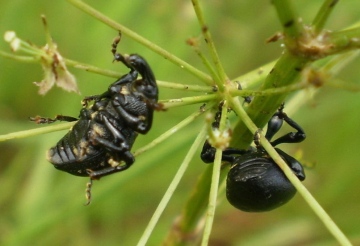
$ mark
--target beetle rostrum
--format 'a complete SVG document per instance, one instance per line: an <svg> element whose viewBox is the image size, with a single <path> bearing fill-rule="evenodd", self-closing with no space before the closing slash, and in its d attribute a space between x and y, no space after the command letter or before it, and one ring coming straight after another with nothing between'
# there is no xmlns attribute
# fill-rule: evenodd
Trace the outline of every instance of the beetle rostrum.
<svg viewBox="0 0 360 246"><path fill-rule="evenodd" d="M283 172L260 144L259 135L255 133L254 140L256 147L251 147L247 150L243 149L228 148L223 151L222 160L230 163L231 165L227 178L226 196L229 203L238 209L249 212L260 212L272 210L286 203L296 194L296 190ZM283 104L276 113L272 117L268 123L268 128L265 136L267 140L271 141L272 137L281 129L284 120L289 125L297 131L295 132L290 132L278 138L270 143L274 146L283 143L297 143L303 141L306 137L303 129L283 112ZM291 169L298 179L302 181L305 179L305 174L301 163L280 149L274 148ZM201 159L206 163L214 162L215 150L206 140L201 155Z"/></svg>

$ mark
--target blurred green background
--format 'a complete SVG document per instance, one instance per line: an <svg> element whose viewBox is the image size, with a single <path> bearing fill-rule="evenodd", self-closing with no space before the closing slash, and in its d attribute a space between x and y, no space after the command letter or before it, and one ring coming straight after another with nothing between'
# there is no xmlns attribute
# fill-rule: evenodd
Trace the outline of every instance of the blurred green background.
<svg viewBox="0 0 360 246"><path fill-rule="evenodd" d="M155 149L138 157L134 166L124 173L112 175L94 183L92 205L85 207L84 188L88 180L57 171L45 159L45 151L67 132L64 131L0 143L0 245L134 245L140 237L157 205L204 121L202 117ZM357 93L324 87L314 98L303 98L308 101L293 117L306 131L308 138L304 143L283 148L292 154L301 148L304 160L316 164L307 170L307 179L304 183L339 226L354 242L360 243L360 198L358 191L360 172L360 152L357 148L360 144L358 128L360 119L360 99ZM35 0L0 1L0 33L10 30L16 31L18 37L40 46L46 43L40 15L46 14L52 36L64 57L123 73L128 72L124 67L111 61L110 45L117 32L87 15L65 1ZM265 40L281 29L270 1L261 0L245 1L229 1L209 0L202 3L208 24L228 76L234 78L277 58L282 50L279 43L265 44ZM0 134L38 128L26 117L39 115L52 117L57 114L77 116L81 107L80 102L83 96L102 93L114 79L70 68L77 79L81 95L66 93L56 87L43 97L37 94L38 88L31 83L42 80L43 73L39 64L26 64L0 57ZM246 213L236 210L224 200L219 204L213 228L211 245L315 245L336 245L335 241L299 195L288 204L272 212L256 214ZM173 0L169 1L100 1L92 0L87 2L103 13L200 69L206 71L197 56L185 42L187 38L201 35L190 1ZM150 239L149 245L158 245L167 233L204 168L200 158L195 158ZM198 79L144 47L124 36L119 46L119 51L127 53L140 53L151 64L157 79L188 84L200 84ZM144 145L198 109L200 105L194 105L156 113L152 131L145 136L139 136L134 149ZM335 30L346 27L359 20L360 1L344 1L339 3L329 21L327 28ZM293 1L305 23L310 23L322 1L318 0ZM339 79L356 83L360 74L359 68L360 60L356 59L338 75ZM160 99L175 98L193 95L188 93L160 88ZM0 41L0 50L10 51L7 43Z"/></svg>

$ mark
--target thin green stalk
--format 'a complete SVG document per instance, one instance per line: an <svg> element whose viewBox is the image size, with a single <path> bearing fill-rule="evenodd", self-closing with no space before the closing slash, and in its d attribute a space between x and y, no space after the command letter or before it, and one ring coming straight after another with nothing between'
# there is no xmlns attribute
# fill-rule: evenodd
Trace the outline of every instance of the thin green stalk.
<svg viewBox="0 0 360 246"><path fill-rule="evenodd" d="M205 225L203 234L202 239L201 246L206 246L209 244L209 240L211 233L216 208L218 192L218 188L220 177L221 160L222 154L222 150L220 149L216 149L215 157L213 165L213 170L211 178L210 194L209 197L208 204L206 212Z"/></svg>
<svg viewBox="0 0 360 246"><path fill-rule="evenodd" d="M208 203L209 195L209 191L211 183L211 178L213 167L213 165L207 165L205 170L200 176L195 188L192 191L192 193L186 203L180 214L174 223L165 239L164 240L163 245L182 245L190 240L191 238L193 242L197 238L199 231L197 228L202 227L202 222L201 218L206 210Z"/></svg>
<svg viewBox="0 0 360 246"><path fill-rule="evenodd" d="M296 83L298 84L294 84L287 86L280 87L278 88L268 89L260 91L261 90L242 90L230 89L229 92L232 97L239 96L245 97L246 96L263 96L275 94L282 94L298 90L302 89L308 86L310 86L304 83Z"/></svg>
<svg viewBox="0 0 360 246"><path fill-rule="evenodd" d="M329 17L331 13L338 1L339 0L325 0L323 4L319 10L317 14L312 23L313 30L315 34L316 35L320 33L323 29L325 25L325 24Z"/></svg>
<svg viewBox="0 0 360 246"><path fill-rule="evenodd" d="M360 48L360 27L358 26L356 27L344 30L333 32L328 34L327 39L328 37L328 44L329 42L332 46L325 50L325 55L331 55L336 54L349 50L356 49Z"/></svg>
<svg viewBox="0 0 360 246"><path fill-rule="evenodd" d="M118 78L122 76L122 74L111 70L103 69L97 67L89 64L83 63L76 61L70 59L64 58L65 64L68 66L94 73L110 77ZM6 58L7 58L21 62L38 63L40 59L39 52L34 56L24 56L16 55L12 53L5 52L0 50L0 55ZM22 48L23 52L27 52L23 50Z"/></svg>
<svg viewBox="0 0 360 246"><path fill-rule="evenodd" d="M330 74L333 76L337 74L342 70L348 66L350 62L359 57L360 53L359 49L358 51L345 53L334 56L330 58L332 59L327 60L327 62L317 69L321 69L328 74ZM317 63L314 64L317 65Z"/></svg>
<svg viewBox="0 0 360 246"><path fill-rule="evenodd" d="M208 245L214 219L217 202L219 184L220 182L220 173L222 158L222 149L218 148L216 150L211 181L210 193L209 196L209 202L207 210L206 217L205 225L201 245L206 246ZM221 118L219 129L220 133L226 130L226 125L228 109L228 105L225 101L222 107Z"/></svg>
<svg viewBox="0 0 360 246"><path fill-rule="evenodd" d="M48 133L62 130L69 129L76 123L74 122L68 122L64 123L48 126L34 129L16 132L3 135L0 135L0 142L15 139L24 138L38 135Z"/></svg>
<svg viewBox="0 0 360 246"><path fill-rule="evenodd" d="M328 230L334 237L339 243L339 244L344 246L347 245L351 246L351 243L337 225L320 205L317 201L295 175L289 167L279 155L274 148L266 139L263 135L261 138L261 144L274 161L275 161L284 172L286 176L291 182L294 186L311 208L312 210L318 217L323 223Z"/></svg>
<svg viewBox="0 0 360 246"><path fill-rule="evenodd" d="M42 56L46 57L47 55L45 51L44 50L32 45L27 42L20 39L20 42L19 51L24 51L22 52L30 54L32 55L36 57L36 56L40 57Z"/></svg>
<svg viewBox="0 0 360 246"><path fill-rule="evenodd" d="M206 134L206 127L205 125L197 136L194 142L187 153L185 157L173 179L163 197L155 211L137 245L140 246L146 245L147 241L151 234L160 217L165 209L174 192L178 186L182 177L187 169L189 164L193 158L196 152L199 147L204 141Z"/></svg>
<svg viewBox="0 0 360 246"><path fill-rule="evenodd" d="M118 78L122 76L122 73L106 69L103 69L89 64L76 61L70 59L64 58L65 64L70 67L72 67L86 71L102 75L109 77ZM214 92L214 86L207 86L188 84L183 84L165 81L157 80L158 86L166 88L191 91L198 92L202 92L207 93ZM34 63L39 62L39 58L32 56L23 56L15 55L12 53L4 52L0 50L0 55L6 58L19 61L24 62Z"/></svg>
<svg viewBox="0 0 360 246"><path fill-rule="evenodd" d="M47 45L48 45L50 50L56 50L56 45L55 45L51 36L50 31L48 27L45 15L41 15L41 17L45 31L45 36Z"/></svg>
<svg viewBox="0 0 360 246"><path fill-rule="evenodd" d="M219 96L216 94L209 94L207 95L195 96L187 97L176 99L163 100L159 101L164 105L164 108L169 108L181 106L194 104L207 102L215 99Z"/></svg>
<svg viewBox="0 0 360 246"><path fill-rule="evenodd" d="M111 70L99 68L95 66L88 64L76 61L70 59L64 58L65 64L72 67L86 71L102 75L115 78L120 78L123 74Z"/></svg>
<svg viewBox="0 0 360 246"><path fill-rule="evenodd" d="M176 83L172 82L164 81L157 80L158 87L159 86L165 88L181 90L189 91L198 92L208 93L215 92L213 86L205 86L188 84Z"/></svg>
<svg viewBox="0 0 360 246"><path fill-rule="evenodd" d="M212 81L211 77L182 60L171 53L158 46L124 26L120 24L109 18L87 4L79 0L67 0L67 1L86 13L99 20L110 27L118 31L132 39L141 44L175 64L182 68L186 69L189 72L207 84L212 85Z"/></svg>
<svg viewBox="0 0 360 246"><path fill-rule="evenodd" d="M327 81L326 82L326 86L328 86L334 88L345 90L353 92L359 92L360 90L360 85L358 84L353 83L349 83L349 82L337 79L331 79Z"/></svg>
<svg viewBox="0 0 360 246"><path fill-rule="evenodd" d="M198 48L194 48L195 51L202 61L203 63L210 73L211 77L214 78L214 81L217 81L219 84L221 80L216 72L212 66L210 62L202 53Z"/></svg>
<svg viewBox="0 0 360 246"><path fill-rule="evenodd" d="M197 16L198 21L207 44L209 48L210 53L214 63L217 70L218 76L215 77L218 78L219 76L220 81L215 81L220 91L224 91L224 83L228 81L225 71L221 63L214 44L213 40L209 31L209 27L206 25L203 12L198 0L192 0L193 7Z"/></svg>
<svg viewBox="0 0 360 246"><path fill-rule="evenodd" d="M154 147L160 143L167 139L171 136L176 132L188 125L192 122L199 116L204 113L204 112L200 110L198 111L193 113L177 124L165 132L145 146L142 147L136 150L133 154L135 156L137 156L150 149Z"/></svg>
<svg viewBox="0 0 360 246"><path fill-rule="evenodd" d="M38 62L39 60L39 58L31 56L23 56L15 55L12 53L5 52L0 50L0 55L6 58L7 58L18 61L23 62L27 62L31 63Z"/></svg>
<svg viewBox="0 0 360 246"><path fill-rule="evenodd" d="M276 61L273 61L268 63L245 74L234 79L232 81L239 82L242 88L244 89L250 87L254 87L263 83L266 78L276 63Z"/></svg>

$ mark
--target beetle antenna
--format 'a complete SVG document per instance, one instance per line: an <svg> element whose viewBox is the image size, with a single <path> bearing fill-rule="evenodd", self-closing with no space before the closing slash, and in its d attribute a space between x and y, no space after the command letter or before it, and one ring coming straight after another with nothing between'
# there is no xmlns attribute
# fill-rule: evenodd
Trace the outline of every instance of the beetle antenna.
<svg viewBox="0 0 360 246"><path fill-rule="evenodd" d="M121 31L119 31L119 35L116 37L115 37L111 46L112 46L111 52L112 52L114 56L115 56L117 49L117 47L119 43L121 40L121 35L122 37Z"/></svg>
<svg viewBox="0 0 360 246"><path fill-rule="evenodd" d="M84 205L86 206L90 204L91 202L91 197L92 199L91 194L92 183L93 181L91 177L88 183L87 181L85 192L85 196L87 201Z"/></svg>

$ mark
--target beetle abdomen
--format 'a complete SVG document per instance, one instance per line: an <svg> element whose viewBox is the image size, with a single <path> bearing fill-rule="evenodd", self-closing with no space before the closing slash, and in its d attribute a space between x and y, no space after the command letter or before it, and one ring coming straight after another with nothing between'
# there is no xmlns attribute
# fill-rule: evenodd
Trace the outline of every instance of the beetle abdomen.
<svg viewBox="0 0 360 246"><path fill-rule="evenodd" d="M78 150L74 151L78 146L60 145L66 142L64 137L57 145L49 149L47 153L47 158L54 166L56 168L60 170L65 171L74 175L81 176L88 176L87 169L95 170L100 168L104 166L107 161L104 154L104 151L100 149L96 151L94 150L90 151L90 153L82 153ZM93 148L92 146L88 146L87 151Z"/></svg>
<svg viewBox="0 0 360 246"><path fill-rule="evenodd" d="M235 207L243 211L254 212L268 211L277 208L290 200L295 195L296 190L281 170L273 160L263 157L249 159L248 161L238 162L242 164L234 164L228 174L227 183L227 192L226 192L228 201Z"/></svg>

